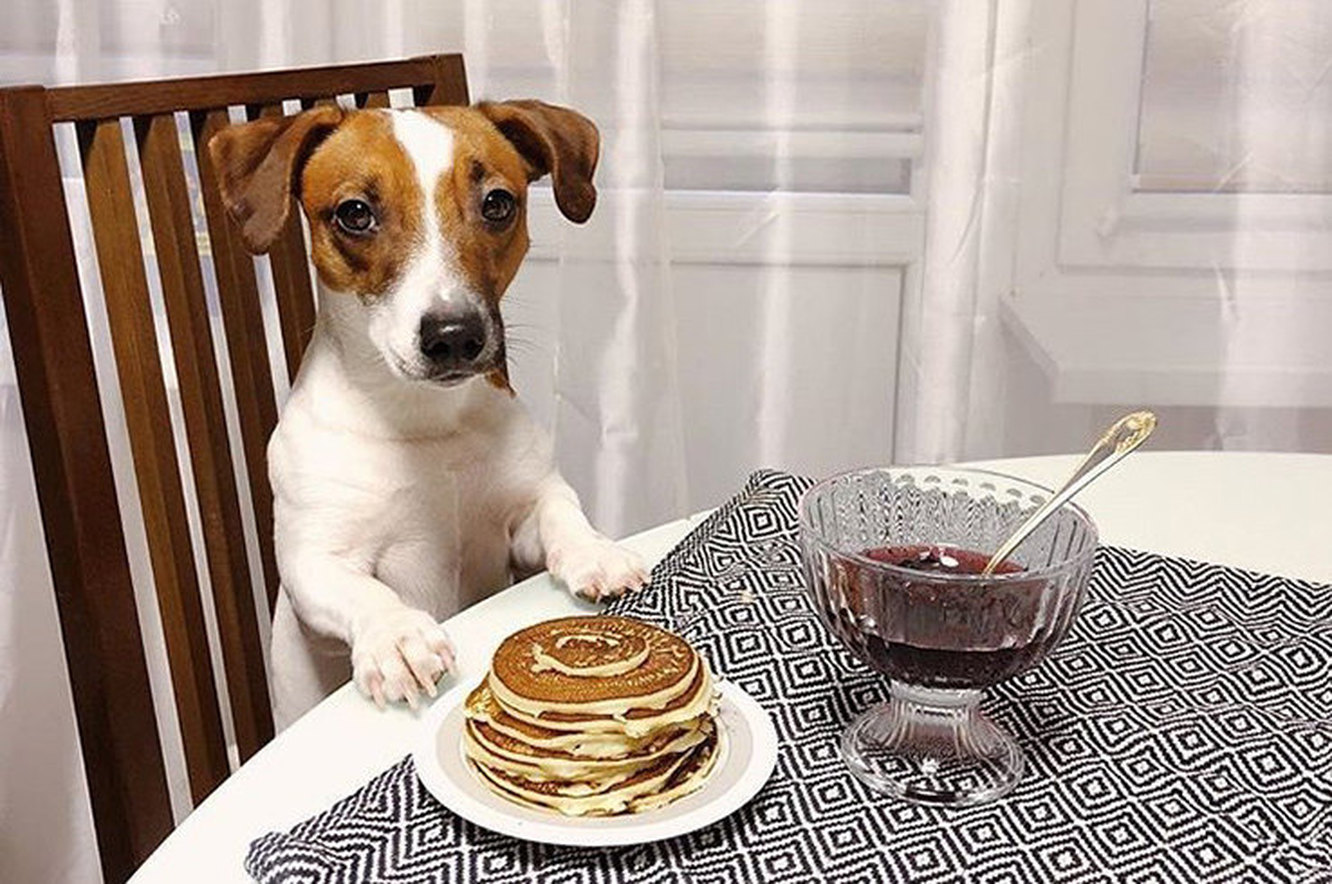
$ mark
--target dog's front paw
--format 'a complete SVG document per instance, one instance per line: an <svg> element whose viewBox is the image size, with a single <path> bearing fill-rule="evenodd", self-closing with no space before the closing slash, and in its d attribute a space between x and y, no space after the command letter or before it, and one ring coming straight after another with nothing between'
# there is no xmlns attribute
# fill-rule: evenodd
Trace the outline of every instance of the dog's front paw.
<svg viewBox="0 0 1332 884"><path fill-rule="evenodd" d="M432 697L436 696L436 680L454 667L454 647L442 627L427 613L410 607L376 614L357 629L352 646L353 680L361 692L383 709L387 701L406 701L412 708L416 707L419 693L423 691Z"/></svg>
<svg viewBox="0 0 1332 884"><path fill-rule="evenodd" d="M557 546L548 551L547 567L554 576L563 582L572 594L589 600L596 601L617 597L628 591L641 587L647 580L647 570L641 558L635 553L603 537L593 537L579 543Z"/></svg>

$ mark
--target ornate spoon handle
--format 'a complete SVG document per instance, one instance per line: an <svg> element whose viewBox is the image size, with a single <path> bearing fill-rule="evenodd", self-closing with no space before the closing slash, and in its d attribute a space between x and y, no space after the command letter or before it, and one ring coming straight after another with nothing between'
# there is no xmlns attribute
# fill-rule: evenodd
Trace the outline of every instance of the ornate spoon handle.
<svg viewBox="0 0 1332 884"><path fill-rule="evenodd" d="M1151 411L1138 411L1122 417L1106 430L1074 472L1054 496L1029 517L1000 547L987 563L982 572L982 576L989 576L1042 522L1085 487L1134 450L1154 431L1158 420Z"/></svg>

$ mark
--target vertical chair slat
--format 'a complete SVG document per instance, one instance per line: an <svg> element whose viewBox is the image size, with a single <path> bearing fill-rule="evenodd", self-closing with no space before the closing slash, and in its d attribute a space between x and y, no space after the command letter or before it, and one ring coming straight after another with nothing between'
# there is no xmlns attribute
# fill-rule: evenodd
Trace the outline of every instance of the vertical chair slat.
<svg viewBox="0 0 1332 884"><path fill-rule="evenodd" d="M210 655L161 365L120 123L118 119L77 124L90 216L142 510L192 794L196 802L207 796L229 773Z"/></svg>
<svg viewBox="0 0 1332 884"><path fill-rule="evenodd" d="M294 205L281 232L270 248L268 255L273 278L288 377L294 379L315 324L315 306L310 278L310 267L305 245L302 223L302 212ZM248 110L251 119L260 116L284 116L284 111L280 102Z"/></svg>
<svg viewBox="0 0 1332 884"><path fill-rule="evenodd" d="M389 92L384 90L370 92L360 92L355 94L354 99L358 108L373 109L383 109L392 107Z"/></svg>
<svg viewBox="0 0 1332 884"><path fill-rule="evenodd" d="M174 118L168 114L134 120L147 203L170 332L195 485L233 720L239 743L253 747L270 740L273 728L257 612L255 607L240 508L210 324L178 132Z"/></svg>
<svg viewBox="0 0 1332 884"><path fill-rule="evenodd" d="M466 105L469 100L467 82L462 55L436 55L428 57L434 72L434 82L428 86L414 88L413 92L416 105Z"/></svg>
<svg viewBox="0 0 1332 884"><path fill-rule="evenodd" d="M266 444L276 422L277 414L264 325L252 257L245 248L224 207L207 150L208 139L231 123L225 108L190 113L198 169L238 413L264 580L270 609L277 598L278 576L273 547L272 498L266 468ZM242 759L258 747L242 747Z"/></svg>
<svg viewBox="0 0 1332 884"><path fill-rule="evenodd" d="M123 881L171 829L172 813L111 464L46 91L37 86L0 89L0 278L64 645L103 873L107 881Z"/></svg>

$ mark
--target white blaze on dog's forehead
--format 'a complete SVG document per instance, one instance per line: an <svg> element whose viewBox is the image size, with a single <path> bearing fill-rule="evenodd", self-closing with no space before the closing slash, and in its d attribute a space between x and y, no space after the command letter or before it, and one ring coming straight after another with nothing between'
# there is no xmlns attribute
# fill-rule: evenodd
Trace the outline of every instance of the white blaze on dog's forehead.
<svg viewBox="0 0 1332 884"><path fill-rule="evenodd" d="M454 136L449 127L433 117L415 110L387 111L391 116L394 134L414 168L418 184L422 190L423 240L413 260L409 262L403 286L409 293L425 297L426 303L412 306L426 309L433 300L452 301L456 284L439 284L455 276L453 265L447 258L438 220L436 194L439 180L453 165Z"/></svg>
<svg viewBox="0 0 1332 884"><path fill-rule="evenodd" d="M453 159L453 132L437 119L415 110L399 110L392 113L394 134L414 166L428 205L433 208L433 199L436 186L440 176L451 168Z"/></svg>

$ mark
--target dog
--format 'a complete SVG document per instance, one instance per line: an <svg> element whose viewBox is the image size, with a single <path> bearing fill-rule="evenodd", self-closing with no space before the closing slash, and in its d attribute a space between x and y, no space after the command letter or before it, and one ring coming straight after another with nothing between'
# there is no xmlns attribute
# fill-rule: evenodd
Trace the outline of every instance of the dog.
<svg viewBox="0 0 1332 884"><path fill-rule="evenodd" d="M550 174L557 207L570 222L584 223L593 211L599 135L594 123L575 111L529 99L452 107L352 110L329 106L227 127L207 145L224 203L250 251L267 252L298 202L307 218L318 281L318 321L267 451L273 492L275 547L281 582L272 627L270 679L276 725L284 728L349 678L374 703L417 703L454 664L454 648L439 621L510 584L514 577L547 569L574 594L596 601L637 588L647 579L641 559L591 528L576 494L554 467L551 440L518 403L508 380L501 301L529 246L526 218L529 182Z"/></svg>

